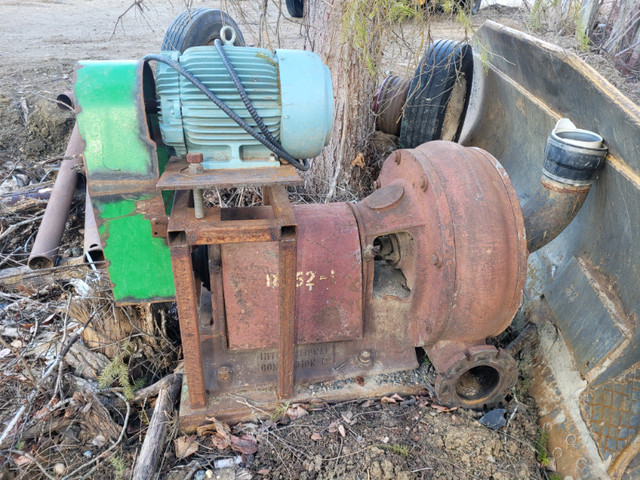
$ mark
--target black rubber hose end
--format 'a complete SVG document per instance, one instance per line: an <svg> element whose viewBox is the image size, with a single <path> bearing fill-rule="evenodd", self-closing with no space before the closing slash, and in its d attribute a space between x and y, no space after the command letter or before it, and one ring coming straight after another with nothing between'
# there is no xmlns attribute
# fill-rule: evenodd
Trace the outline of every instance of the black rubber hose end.
<svg viewBox="0 0 640 480"><path fill-rule="evenodd" d="M593 183L595 173L604 166L607 147L595 148L589 148L568 143L572 140L579 140L581 139L564 138L552 132L548 137L545 149L545 155L543 173L551 179L565 183L569 183L585 185ZM569 136L574 132L564 132L560 135Z"/></svg>

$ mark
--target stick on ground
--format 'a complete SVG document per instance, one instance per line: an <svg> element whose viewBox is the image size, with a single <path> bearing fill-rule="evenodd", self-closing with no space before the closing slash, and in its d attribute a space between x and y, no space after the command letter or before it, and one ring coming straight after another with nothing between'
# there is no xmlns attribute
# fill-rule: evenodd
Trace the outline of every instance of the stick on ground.
<svg viewBox="0 0 640 480"><path fill-rule="evenodd" d="M159 392L154 411L137 461L132 476L132 480L145 480L154 477L162 453L167 427L174 409L174 404L181 386L181 375L174 375L174 379L172 383L162 387Z"/></svg>

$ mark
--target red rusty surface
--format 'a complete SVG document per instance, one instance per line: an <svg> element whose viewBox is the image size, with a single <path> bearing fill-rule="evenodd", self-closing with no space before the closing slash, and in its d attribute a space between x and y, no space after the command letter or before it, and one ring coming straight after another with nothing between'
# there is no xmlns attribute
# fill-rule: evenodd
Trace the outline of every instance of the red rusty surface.
<svg viewBox="0 0 640 480"><path fill-rule="evenodd" d="M278 377L277 392L280 399L290 398L293 394L295 366L295 338L296 298L297 244L297 233L298 229L292 207L285 188L281 186L263 186L263 193L265 203L271 206L275 218L281 219L278 262L278 273L280 280L278 290Z"/></svg>
<svg viewBox="0 0 640 480"><path fill-rule="evenodd" d="M323 205L300 205L293 208L298 226L298 244L296 282L296 344L312 343L356 339L362 337L362 277L360 244L355 217L346 203ZM278 242L273 242L225 244L221 246L222 260L222 271L229 349L248 349L273 347L277 345L278 305Z"/></svg>
<svg viewBox="0 0 640 480"><path fill-rule="evenodd" d="M374 242L378 236L403 233L398 267L403 273L410 292L411 312L407 319L411 340L415 346L424 346L438 372L453 357L473 346L483 344L486 338L499 334L508 326L519 305L524 285L527 254L524 226L519 203L505 171L491 155L478 149L466 148L451 142L428 142L414 150L397 150L385 161L379 179L380 189L369 198L380 196L382 191L389 191L388 197L401 186L405 194L390 207L379 209L377 203L366 199L355 206L365 252L375 252ZM374 253L365 264L366 284L372 281Z"/></svg>
<svg viewBox="0 0 640 480"><path fill-rule="evenodd" d="M195 408L202 408L206 402L206 393L201 349L200 332L198 321L198 302L197 293L200 289L196 287L193 271L191 252L190 247L184 243L175 242L171 247L171 256L176 292L177 305L180 322L180 331L185 363L185 370L189 385L190 404Z"/></svg>
<svg viewBox="0 0 640 480"><path fill-rule="evenodd" d="M201 244L225 244L231 241L244 243L255 241L257 232L252 225L258 222L264 235L278 240L277 247L279 251L276 278L280 275L279 285L274 281L278 310L276 330L278 334L278 394L281 399L292 396L295 370L296 266L297 227L294 214L285 189L282 185L263 186L265 201L271 208L250 208L228 215L230 209L207 209L209 216L214 218L213 222L201 221L207 217L195 218L188 193L183 191L176 194L168 231L177 301L180 318L181 333L185 347L185 370L195 387L190 392L191 403L202 406L205 394L202 346L200 338L201 329L217 325L202 317L196 306L198 299L202 300L200 278L195 281L191 256L191 246ZM211 279L216 280L215 270L219 270L220 266L216 264L217 249L215 245L210 245L213 262ZM225 364L218 373L225 383L230 383L231 369ZM217 311L224 300L224 295L217 291L212 300ZM199 237L196 233L205 235Z"/></svg>
<svg viewBox="0 0 640 480"><path fill-rule="evenodd" d="M413 150L396 151L385 161L376 192L357 204L301 205L288 209L283 187L264 188L265 207L207 210L204 220L196 220L183 195L177 195L168 231L171 244L209 245L212 293L203 290L199 318L189 311L186 322L199 330L201 353L185 362L205 366L204 383L208 399L224 393L245 393L248 387L275 389L279 398L290 396L294 385L416 368L415 347L424 346L440 377L438 393L455 403L463 400L446 392L456 389L469 368L477 369L464 378L488 377L484 386L464 402L493 404L514 379L509 356L497 357L494 350L486 354L485 338L499 334L510 322L521 298L526 262L526 238L519 204L503 168L487 153L448 142L432 142ZM282 241L298 234L295 272L291 262L282 262ZM286 279L296 285L295 297L287 298L281 279L287 269ZM295 317L282 315L278 305L292 305L295 298ZM191 398L192 374L187 373ZM212 307L201 308L207 297ZM196 380L195 389L200 393L203 387ZM185 304L180 294L177 305Z"/></svg>
<svg viewBox="0 0 640 480"><path fill-rule="evenodd" d="M279 247L279 264L278 273L281 280L278 289L278 318L279 322L278 329L278 381L277 390L279 398L289 398L293 395L295 360L295 347L296 291L295 280L297 268L297 240L295 230L282 237L278 243Z"/></svg>
<svg viewBox="0 0 640 480"><path fill-rule="evenodd" d="M281 165L276 167L244 168L240 176L237 169L209 169L197 174L189 172L187 160L176 157L171 157L157 184L158 188L162 190L184 190L196 187L207 188L214 186L221 188L239 188L245 186L282 185L299 185L301 181L296 169L290 165Z"/></svg>
<svg viewBox="0 0 640 480"><path fill-rule="evenodd" d="M478 345L449 358L449 365L444 369L445 373L438 374L435 384L436 395L441 404L461 406L465 408L481 408L488 404L493 404L514 385L517 379L517 364L511 355L505 351L489 345Z"/></svg>
<svg viewBox="0 0 640 480"><path fill-rule="evenodd" d="M314 382L341 380L358 376L365 378L383 373L395 372L417 368L415 349L411 346L401 322L397 320L402 313L391 305L382 304L366 322L361 339L323 343L296 345L294 350L295 360L295 391L299 391L302 385ZM246 393L268 388L277 399L275 391L279 375L279 352L276 348L228 350L224 312L218 312L217 302L223 299L214 291L210 296L203 290L200 307L200 325L202 349L202 361L205 366L205 382L210 401L226 393ZM228 378L222 381L220 371L229 372ZM212 414L216 415L225 413L216 409ZM216 266L215 253L211 258Z"/></svg>

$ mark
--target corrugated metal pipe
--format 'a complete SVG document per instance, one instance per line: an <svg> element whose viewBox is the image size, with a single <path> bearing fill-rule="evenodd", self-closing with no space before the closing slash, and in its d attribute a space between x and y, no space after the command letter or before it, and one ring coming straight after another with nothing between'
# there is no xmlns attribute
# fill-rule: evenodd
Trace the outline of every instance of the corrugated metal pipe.
<svg viewBox="0 0 640 480"><path fill-rule="evenodd" d="M535 194L523 207L523 213L527 238L528 251L532 253L548 244L566 228L579 211L595 179L596 172L603 167L607 150L600 135L590 131L579 129L568 119L561 119L549 136L546 143L544 165L539 187Z"/></svg>

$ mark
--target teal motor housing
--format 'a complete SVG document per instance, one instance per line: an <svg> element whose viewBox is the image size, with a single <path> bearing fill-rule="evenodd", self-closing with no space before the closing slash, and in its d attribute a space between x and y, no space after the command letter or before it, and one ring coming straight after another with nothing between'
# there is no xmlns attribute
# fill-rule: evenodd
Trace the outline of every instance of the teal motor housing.
<svg viewBox="0 0 640 480"><path fill-rule="evenodd" d="M271 133L288 153L299 160L317 157L329 141L333 124L333 92L330 72L316 53L294 50L277 50L273 53L267 49L235 46L228 43L222 47L236 71L254 107ZM176 155L183 156L190 152L203 153L203 165L205 169L227 169L264 167L280 165L279 159L266 147L240 127L188 80L171 67L159 62L156 74L156 90L159 106L159 124L164 144L175 149ZM166 51L161 54L179 63L196 77L247 123L259 131L255 122L246 108L214 45L188 48L181 54L175 51Z"/></svg>

